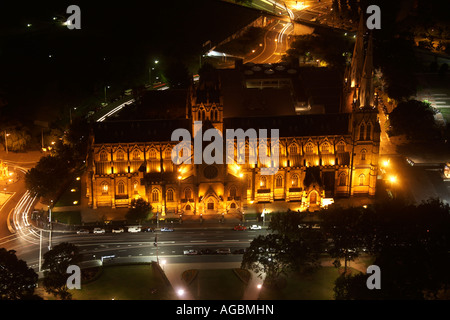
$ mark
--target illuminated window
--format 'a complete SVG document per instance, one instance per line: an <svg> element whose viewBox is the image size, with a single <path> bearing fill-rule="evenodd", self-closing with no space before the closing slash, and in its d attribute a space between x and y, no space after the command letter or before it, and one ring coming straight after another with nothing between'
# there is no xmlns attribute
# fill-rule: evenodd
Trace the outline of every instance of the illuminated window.
<svg viewBox="0 0 450 320"><path fill-rule="evenodd" d="M108 184L105 180L104 182L102 182L101 186L101 190L102 194L108 194L109 185Z"/></svg>
<svg viewBox="0 0 450 320"><path fill-rule="evenodd" d="M186 188L184 192L185 198L186 199L192 199L192 192L190 188Z"/></svg>
<svg viewBox="0 0 450 320"><path fill-rule="evenodd" d="M171 151L173 151L169 148L168 147L165 151L164 156L164 158L169 159L171 159Z"/></svg>
<svg viewBox="0 0 450 320"><path fill-rule="evenodd" d="M339 186L345 186L346 184L346 175L344 172L340 174L339 179Z"/></svg>
<svg viewBox="0 0 450 320"><path fill-rule="evenodd" d="M359 185L362 186L365 184L365 175L363 174L362 173L359 177Z"/></svg>
<svg viewBox="0 0 450 320"><path fill-rule="evenodd" d="M167 201L171 202L174 201L174 193L172 189L169 189L167 192Z"/></svg>
<svg viewBox="0 0 450 320"><path fill-rule="evenodd" d="M100 154L100 161L106 161L108 160L108 156L106 152L104 151L103 150Z"/></svg>
<svg viewBox="0 0 450 320"><path fill-rule="evenodd" d="M297 154L298 152L298 150L297 145L294 144L290 146L289 149L289 153L293 155Z"/></svg>
<svg viewBox="0 0 450 320"><path fill-rule="evenodd" d="M230 208L231 209L235 209L236 208L236 204L235 203L231 203Z"/></svg>
<svg viewBox="0 0 450 320"><path fill-rule="evenodd" d="M282 188L283 186L283 179L281 175L278 175L276 178L276 187L278 188Z"/></svg>
<svg viewBox="0 0 450 320"><path fill-rule="evenodd" d="M187 211L191 211L191 207L188 203L188 205L186 205L185 210Z"/></svg>
<svg viewBox="0 0 450 320"><path fill-rule="evenodd" d="M125 185L121 180L118 184L118 194L124 194L125 192Z"/></svg>
<svg viewBox="0 0 450 320"><path fill-rule="evenodd" d="M158 202L159 200L159 191L156 189L155 188L152 192L152 201L154 202Z"/></svg>
<svg viewBox="0 0 450 320"><path fill-rule="evenodd" d="M124 160L124 152L122 150L118 150L116 155L116 159L120 161L123 160Z"/></svg>
<svg viewBox="0 0 450 320"><path fill-rule="evenodd" d="M341 141L341 142L338 143L337 147L337 151L340 152L344 152L345 150L345 143Z"/></svg>
<svg viewBox="0 0 450 320"><path fill-rule="evenodd" d="M361 152L361 159L362 161L366 160L366 151L364 148Z"/></svg>
<svg viewBox="0 0 450 320"><path fill-rule="evenodd" d="M207 209L210 210L214 210L214 202L211 198L207 204Z"/></svg>
<svg viewBox="0 0 450 320"><path fill-rule="evenodd" d="M295 175L292 175L291 183L292 187L298 187L298 175L294 174Z"/></svg>
<svg viewBox="0 0 450 320"><path fill-rule="evenodd" d="M328 153L329 151L329 145L328 143L324 143L322 146L321 151L323 153Z"/></svg>
<svg viewBox="0 0 450 320"><path fill-rule="evenodd" d="M262 188L266 188L267 182L267 180L265 176L261 176L260 179L260 187Z"/></svg>
<svg viewBox="0 0 450 320"><path fill-rule="evenodd" d="M308 143L305 148L305 152L308 153L313 153L313 147L312 143Z"/></svg>
<svg viewBox="0 0 450 320"><path fill-rule="evenodd" d="M152 149L149 151L149 158L152 159L156 159L156 150Z"/></svg>
<svg viewBox="0 0 450 320"><path fill-rule="evenodd" d="M134 150L133 153L133 160L140 160L140 154L139 150Z"/></svg>
<svg viewBox="0 0 450 320"><path fill-rule="evenodd" d="M133 189L135 194L138 194L138 185L139 185L138 181L134 181L133 184Z"/></svg>

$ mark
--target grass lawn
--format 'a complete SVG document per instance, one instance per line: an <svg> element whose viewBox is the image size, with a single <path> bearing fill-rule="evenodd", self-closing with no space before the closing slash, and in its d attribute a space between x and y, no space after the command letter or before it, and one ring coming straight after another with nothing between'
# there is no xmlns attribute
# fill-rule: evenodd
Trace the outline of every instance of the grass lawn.
<svg viewBox="0 0 450 320"><path fill-rule="evenodd" d="M310 275L301 275L293 274L287 277L285 287L281 289L270 289L266 287L262 287L259 299L264 300L334 300L334 294L333 290L334 286L334 281L339 277L339 271L334 267L322 267ZM359 273L359 271L351 268L352 273Z"/></svg>
<svg viewBox="0 0 450 320"><path fill-rule="evenodd" d="M56 222L73 225L81 225L81 215L80 211L66 211L62 212L52 212L52 220Z"/></svg>
<svg viewBox="0 0 450 320"><path fill-rule="evenodd" d="M99 278L87 284L81 285L81 290L72 290L73 300L165 300L171 300L176 299L172 287L166 284L160 274L149 264L144 265L108 266L104 268ZM151 289L157 289L156 293L151 293Z"/></svg>
<svg viewBox="0 0 450 320"><path fill-rule="evenodd" d="M215 269L213 270L198 270L198 273L196 277L191 283L188 288L195 299L200 300L241 300L246 286L231 269Z"/></svg>

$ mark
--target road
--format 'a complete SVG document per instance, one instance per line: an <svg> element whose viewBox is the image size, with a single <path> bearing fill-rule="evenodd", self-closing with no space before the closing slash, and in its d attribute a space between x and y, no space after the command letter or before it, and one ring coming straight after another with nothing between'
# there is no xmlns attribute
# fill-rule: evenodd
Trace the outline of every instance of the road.
<svg viewBox="0 0 450 320"><path fill-rule="evenodd" d="M209 249L214 251L220 248L229 248L231 252L248 247L252 239L256 236L267 233L266 229L258 230L234 231L231 225L221 228L205 228L175 227L173 232L150 232L130 233L126 232L117 234L108 232L104 234L78 234L74 232L64 233L53 232L51 241L52 247L62 242L74 243L79 248L84 260L99 260L103 256L109 256L113 255L117 258L144 257L151 257L152 261L158 257L172 263L189 262L241 262L242 255L238 254L224 255L209 255L187 256L183 254L184 250L192 249L196 250ZM0 245L9 250L16 250L19 258L25 260L30 267L39 270L39 233L35 231L26 237L12 239L4 238L0 239ZM49 233L44 230L42 238L42 255L48 251L49 239ZM156 234L158 238L158 246L154 245Z"/></svg>

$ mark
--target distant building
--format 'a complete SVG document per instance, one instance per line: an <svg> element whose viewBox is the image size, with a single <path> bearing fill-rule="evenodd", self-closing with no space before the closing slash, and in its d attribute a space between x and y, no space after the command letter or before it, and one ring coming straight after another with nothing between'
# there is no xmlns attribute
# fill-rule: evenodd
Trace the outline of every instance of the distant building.
<svg viewBox="0 0 450 320"><path fill-rule="evenodd" d="M212 70L201 75L199 83L187 93L188 101L184 119L171 119L116 121L97 123L93 132L88 164L87 196L92 207L128 207L132 199L141 197L150 202L154 211L187 215L240 213L256 203L287 204L294 209L314 211L332 202L333 197L375 196L380 138L380 129L373 103L373 86L371 78L371 44L362 67L352 65L360 75L354 82L344 85L344 92L336 97L342 111L324 108L319 114L303 114L298 111L299 106L307 107L309 98L296 81L301 69L284 65L238 65L236 69ZM171 133L178 128L184 128L195 136L194 121L203 121L203 130L215 128L224 134L226 129L279 129L279 142L273 141L269 138L245 142L245 164L173 164L171 157L172 150L179 141L171 141ZM252 147L263 143L268 149L277 148L279 153L279 171L273 175L261 175L261 168L273 165L259 161L251 165L247 160L252 154ZM357 41L358 49L355 53L365 56ZM235 161L239 157L235 143Z"/></svg>

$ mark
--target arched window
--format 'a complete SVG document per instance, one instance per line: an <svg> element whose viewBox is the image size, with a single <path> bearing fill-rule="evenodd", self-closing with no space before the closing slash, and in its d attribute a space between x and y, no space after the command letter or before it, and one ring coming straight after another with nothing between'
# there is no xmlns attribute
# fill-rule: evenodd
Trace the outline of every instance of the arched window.
<svg viewBox="0 0 450 320"><path fill-rule="evenodd" d="M186 188L184 192L185 198L186 199L192 199L192 192L190 188Z"/></svg>
<svg viewBox="0 0 450 320"><path fill-rule="evenodd" d="M118 161L120 161L124 160L124 152L122 150L118 150L117 153L116 157Z"/></svg>
<svg viewBox="0 0 450 320"><path fill-rule="evenodd" d="M328 153L329 151L329 144L327 143L323 143L321 148L321 152L324 153Z"/></svg>
<svg viewBox="0 0 450 320"><path fill-rule="evenodd" d="M346 186L346 174L343 172L342 172L339 177L339 186Z"/></svg>
<svg viewBox="0 0 450 320"><path fill-rule="evenodd" d="M344 152L345 150L345 143L342 141L340 141L337 146L337 152Z"/></svg>
<svg viewBox="0 0 450 320"><path fill-rule="evenodd" d="M237 195L237 191L235 186L232 186L229 191L229 196L233 198L235 198Z"/></svg>
<svg viewBox="0 0 450 320"><path fill-rule="evenodd" d="M371 123L369 123L367 124L366 133L366 139L369 140L371 139L371 133L372 127Z"/></svg>
<svg viewBox="0 0 450 320"><path fill-rule="evenodd" d="M298 154L298 148L296 144L291 144L293 145L290 145L289 149L289 153L292 155L294 155Z"/></svg>
<svg viewBox="0 0 450 320"><path fill-rule="evenodd" d="M272 146L272 151L271 155L278 155L278 156L280 155L280 151L279 146L278 144Z"/></svg>
<svg viewBox="0 0 450 320"><path fill-rule="evenodd" d="M189 204L187 206L186 204L185 211L191 211L191 207Z"/></svg>
<svg viewBox="0 0 450 320"><path fill-rule="evenodd" d="M367 152L364 148L361 152L361 159L362 161L366 160L366 154Z"/></svg>
<svg viewBox="0 0 450 320"><path fill-rule="evenodd" d="M359 185L362 186L365 184L365 175L363 174L362 173L359 177Z"/></svg>
<svg viewBox="0 0 450 320"><path fill-rule="evenodd" d="M211 199L210 199L207 204L207 209L210 210L214 210L214 201Z"/></svg>
<svg viewBox="0 0 450 320"><path fill-rule="evenodd" d="M314 151L312 143L308 143L305 148L305 152L308 153L313 153L313 149Z"/></svg>
<svg viewBox="0 0 450 320"><path fill-rule="evenodd" d="M283 186L283 179L281 175L278 175L276 178L276 188L282 188Z"/></svg>
<svg viewBox="0 0 450 320"><path fill-rule="evenodd" d="M260 188L266 188L267 184L267 180L265 176L261 176L260 179Z"/></svg>
<svg viewBox="0 0 450 320"><path fill-rule="evenodd" d="M156 151L155 149L151 149L149 152L149 158L152 159L156 159Z"/></svg>
<svg viewBox="0 0 450 320"><path fill-rule="evenodd" d="M125 192L125 183L124 185L123 181L119 181L117 187L118 194L124 194Z"/></svg>
<svg viewBox="0 0 450 320"><path fill-rule="evenodd" d="M362 124L360 126L360 136L359 140L365 140L365 126L366 125Z"/></svg>
<svg viewBox="0 0 450 320"><path fill-rule="evenodd" d="M132 156L133 156L133 160L140 160L140 151L138 150L134 150Z"/></svg>
<svg viewBox="0 0 450 320"><path fill-rule="evenodd" d="M235 203L231 203L230 208L231 209L235 209L236 208L236 204Z"/></svg>
<svg viewBox="0 0 450 320"><path fill-rule="evenodd" d="M139 193L138 192L138 188L139 184L138 181L134 181L133 184L133 189L135 194Z"/></svg>
<svg viewBox="0 0 450 320"><path fill-rule="evenodd" d="M171 148L167 148L164 153L164 158L167 159L171 159L171 152L172 152Z"/></svg>
<svg viewBox="0 0 450 320"><path fill-rule="evenodd" d="M292 187L298 187L298 183L299 183L298 179L298 175L294 174L293 176L292 174L291 183Z"/></svg>
<svg viewBox="0 0 450 320"><path fill-rule="evenodd" d="M109 186L107 182L105 181L103 182L102 182L101 186L101 190L102 194L108 194Z"/></svg>
<svg viewBox="0 0 450 320"><path fill-rule="evenodd" d="M100 161L108 161L108 156L107 152L103 151L100 153Z"/></svg>
<svg viewBox="0 0 450 320"><path fill-rule="evenodd" d="M167 192L167 201L172 202L174 201L174 193L172 189L169 189Z"/></svg>
<svg viewBox="0 0 450 320"><path fill-rule="evenodd" d="M159 202L159 191L156 189L155 188L152 192L152 201L155 202Z"/></svg>

